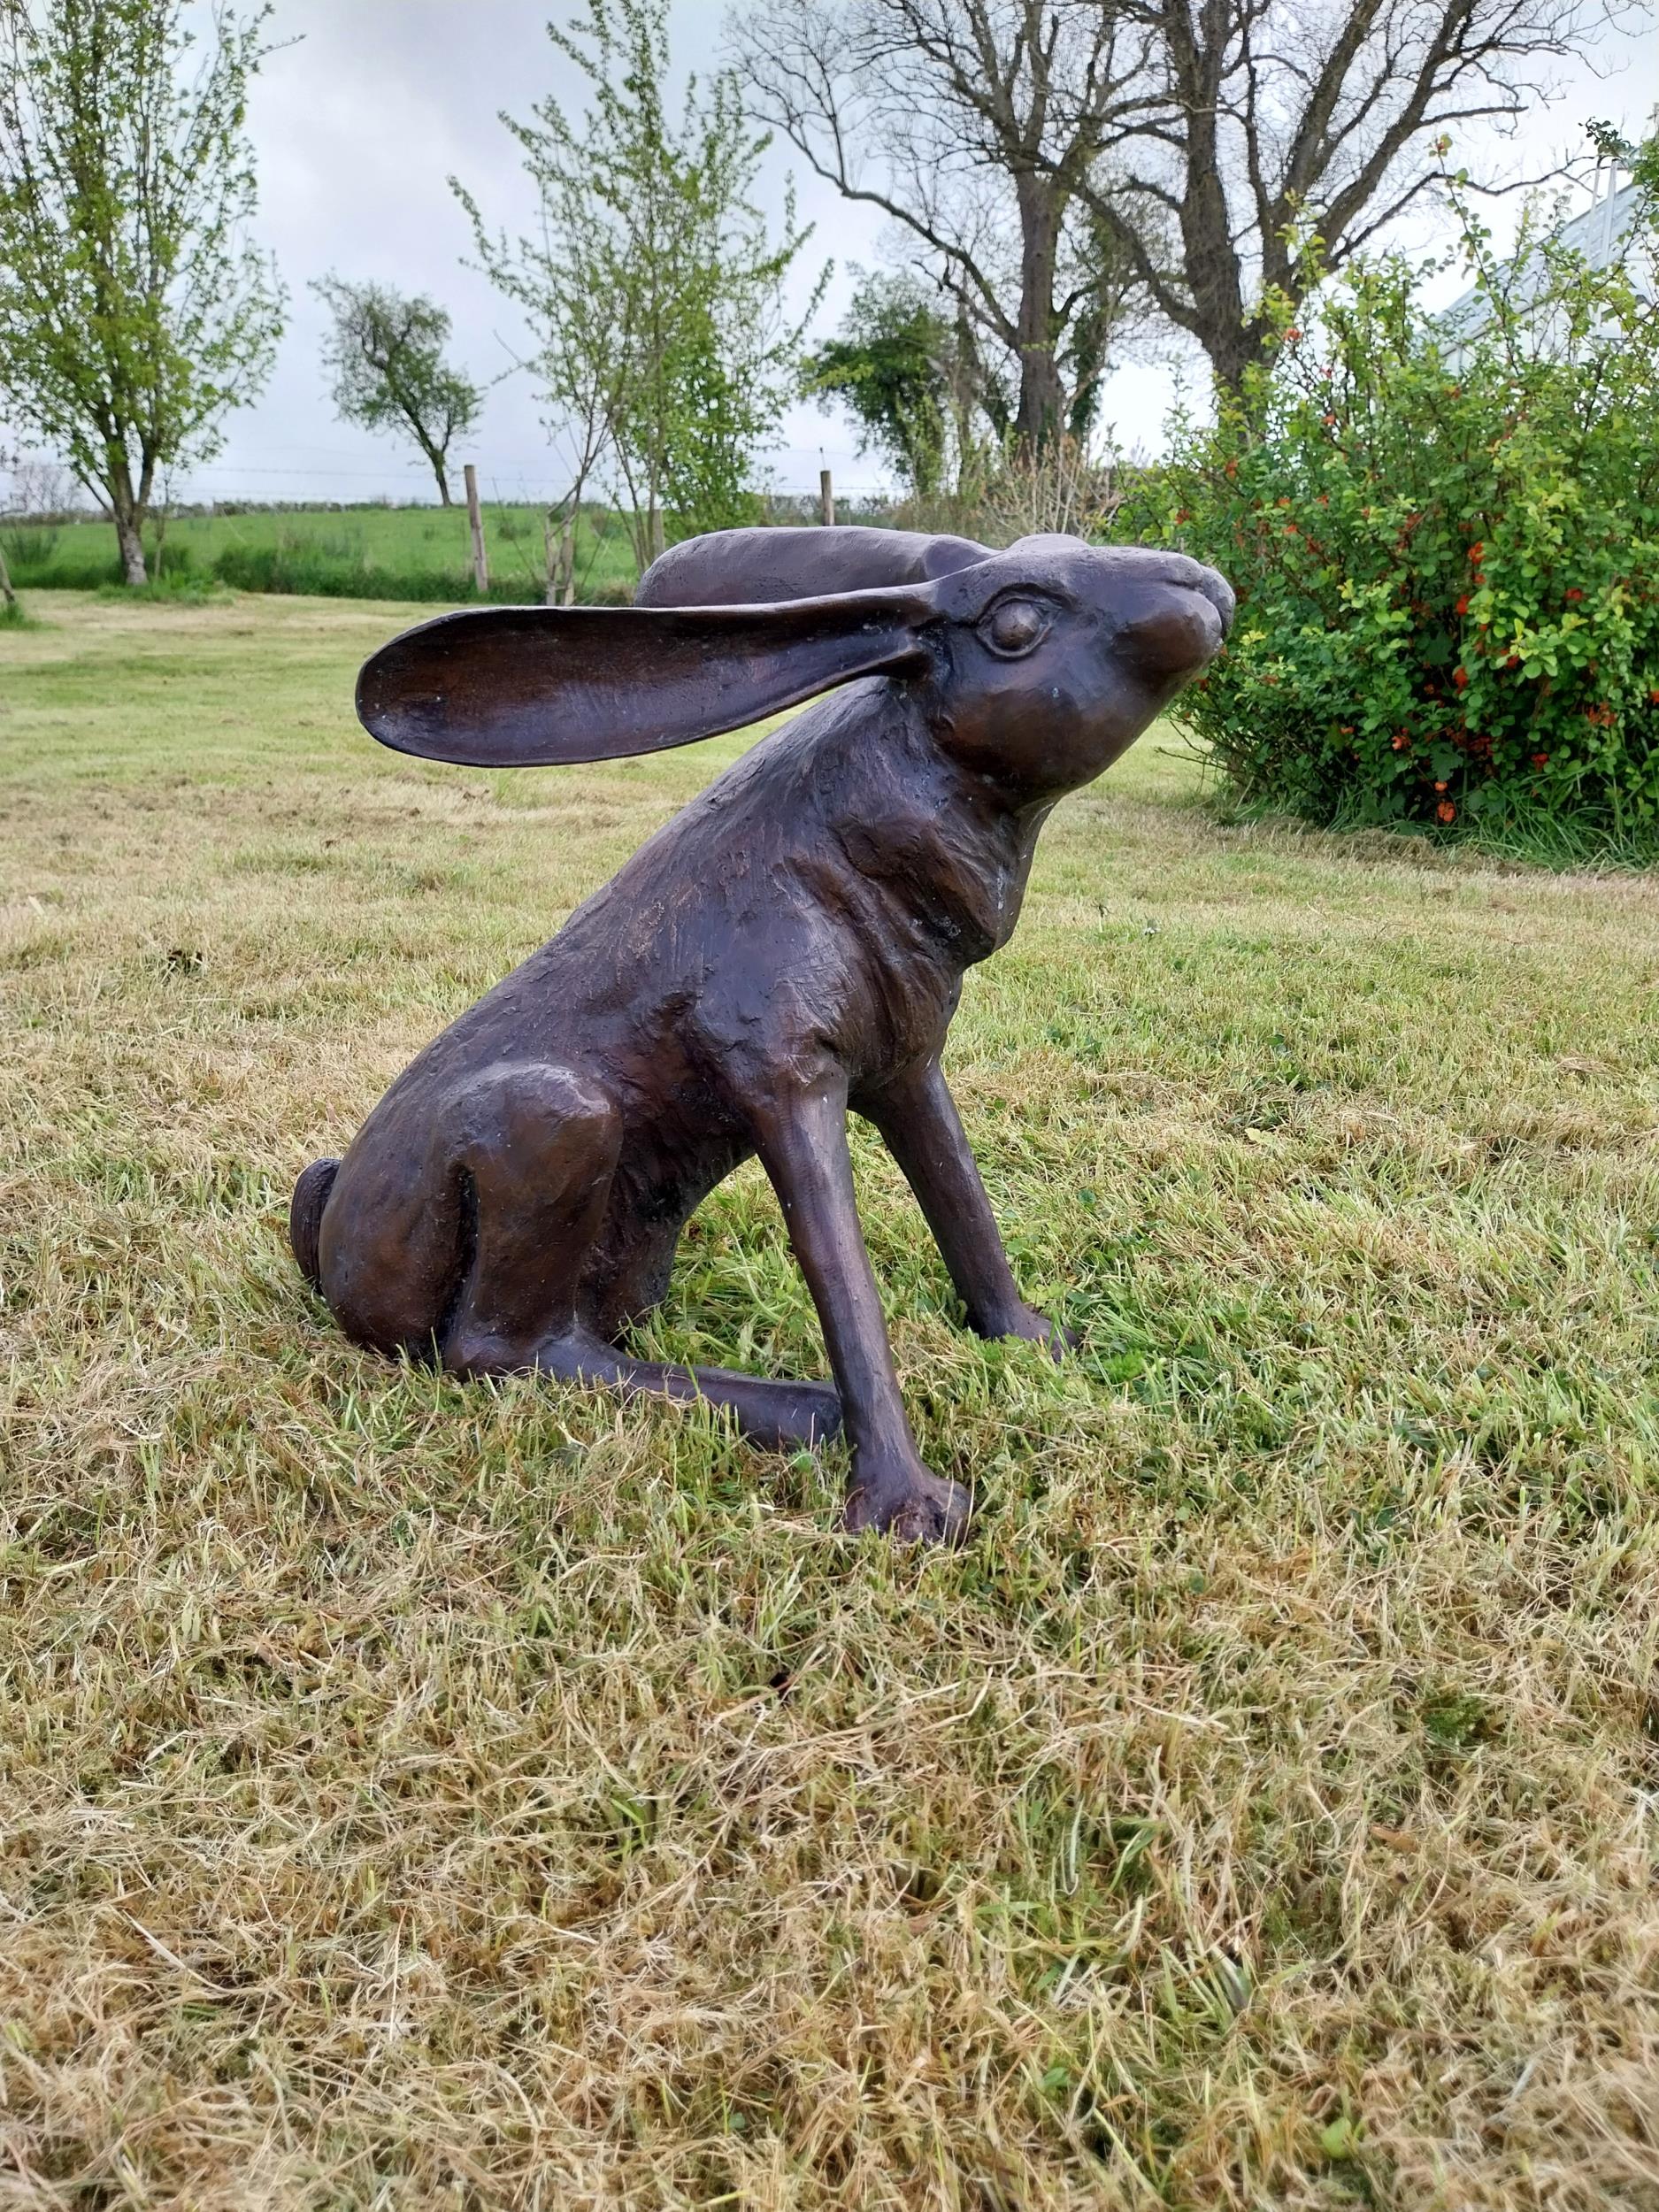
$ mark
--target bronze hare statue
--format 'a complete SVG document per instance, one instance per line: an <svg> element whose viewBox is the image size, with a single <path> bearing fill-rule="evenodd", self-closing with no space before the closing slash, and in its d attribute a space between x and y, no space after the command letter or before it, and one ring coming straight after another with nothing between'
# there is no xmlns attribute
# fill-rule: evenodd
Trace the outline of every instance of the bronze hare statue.
<svg viewBox="0 0 1659 2212"><path fill-rule="evenodd" d="M922 1463L907 1422L856 1206L845 1125L849 1107L875 1124L916 1192L975 1331L1060 1344L1061 1332L1022 1301L940 1064L964 971L1007 942L1019 913L1038 832L1056 799L1102 774L1219 649L1232 618L1233 594L1217 572L1178 555L1035 535L1001 553L960 539L855 528L734 530L684 542L652 565L632 609L478 609L425 624L387 645L363 669L357 712L382 743L435 760L493 767L588 762L691 743L828 693L719 774L541 948L426 1048L375 1107L342 1159L314 1162L294 1191L290 1233L298 1263L352 1340L472 1375L521 1371L727 1407L749 1437L779 1447L846 1432L852 1456L845 1525L955 1540L967 1524L968 1494ZM755 1153L769 1174L823 1325L834 1386L644 1362L626 1349L628 1326L663 1298L680 1230L707 1192Z"/></svg>

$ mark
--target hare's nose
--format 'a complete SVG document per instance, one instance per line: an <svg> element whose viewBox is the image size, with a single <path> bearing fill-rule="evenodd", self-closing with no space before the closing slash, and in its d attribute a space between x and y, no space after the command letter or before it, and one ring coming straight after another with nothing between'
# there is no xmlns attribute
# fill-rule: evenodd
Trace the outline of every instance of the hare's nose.
<svg viewBox="0 0 1659 2212"><path fill-rule="evenodd" d="M1233 615L1233 592L1213 571L1200 571L1203 579L1219 588L1218 592L1196 584L1164 585L1150 592L1123 624L1121 636L1144 676L1159 680L1194 674L1214 657L1225 637Z"/></svg>
<svg viewBox="0 0 1659 2212"><path fill-rule="evenodd" d="M1218 572L1207 566L1202 566L1195 588L1202 593L1215 608L1220 618L1224 641L1230 632L1236 610L1236 597L1232 587Z"/></svg>
<svg viewBox="0 0 1659 2212"><path fill-rule="evenodd" d="M1236 608L1235 595L1228 581L1215 569L1182 554L1165 557L1167 564L1163 572L1163 580L1177 588L1196 591L1209 601L1220 618L1224 639L1230 630Z"/></svg>

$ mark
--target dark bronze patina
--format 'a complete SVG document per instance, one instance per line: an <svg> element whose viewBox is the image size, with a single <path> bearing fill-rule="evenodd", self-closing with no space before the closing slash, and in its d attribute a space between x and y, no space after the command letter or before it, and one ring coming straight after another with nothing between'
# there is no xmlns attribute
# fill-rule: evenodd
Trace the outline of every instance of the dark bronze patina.
<svg viewBox="0 0 1659 2212"><path fill-rule="evenodd" d="M966 1525L968 1494L924 1466L909 1431L855 1202L844 1118L850 1107L877 1126L913 1187L975 1330L1060 1345L1062 1333L1021 1299L940 1064L964 971L1007 942L1018 914L1039 829L1056 799L1101 774L1219 648L1233 598L1217 573L1179 556L1034 536L1000 554L963 540L838 528L718 533L672 549L648 572L634 609L480 609L426 624L387 645L362 671L357 710L381 742L428 758L489 766L580 763L693 742L834 690L725 771L531 957L424 1050L374 1109L342 1160L313 1163L295 1189L290 1231L298 1263L354 1340L472 1375L523 1370L729 1408L749 1436L780 1447L846 1432L853 1462L846 1525L954 1540ZM661 1301L681 1227L712 1187L756 1153L768 1171L821 1319L835 1382L785 1381L637 1360L624 1348L629 1325Z"/></svg>

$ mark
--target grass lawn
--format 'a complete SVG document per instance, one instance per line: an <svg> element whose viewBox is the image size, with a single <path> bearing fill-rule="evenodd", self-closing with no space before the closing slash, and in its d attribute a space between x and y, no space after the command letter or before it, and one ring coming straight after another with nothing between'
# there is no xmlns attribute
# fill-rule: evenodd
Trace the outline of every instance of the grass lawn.
<svg viewBox="0 0 1659 2212"><path fill-rule="evenodd" d="M175 518L166 526L160 570L163 580L207 582L220 578L246 589L359 595L368 593L446 602L472 596L471 541L465 504L445 511L434 507L227 514ZM0 529L0 546L19 588L121 588L121 574L113 526L91 518L67 524L12 523ZM493 598L510 603L541 600L546 585L543 508L488 501L482 508ZM634 574L623 520L585 508L579 520L575 564L579 594L583 599L614 595L632 586ZM156 572L157 533L153 525L144 534L151 575Z"/></svg>
<svg viewBox="0 0 1659 2212"><path fill-rule="evenodd" d="M1409 843L1216 826L1156 737L1050 826L1015 944L971 978L950 1050L955 1085L1025 1286L1085 1334L1071 1362L968 1337L902 1182L871 1135L857 1142L864 1215L923 1449L980 1499L967 1550L919 1557L833 1534L842 1463L763 1457L709 1417L524 1383L465 1386L354 1353L296 1276L283 1228L295 1172L343 1141L417 1046L555 926L740 741L589 770L495 775L412 764L374 748L350 719L355 664L418 609L290 599L170 609L52 595L0 649L0 2206L12 2212L126 2208L1659 2208L1659 883L1542 874ZM763 1180L750 1169L703 1210L648 1349L779 1372L824 1371L817 1325Z"/></svg>

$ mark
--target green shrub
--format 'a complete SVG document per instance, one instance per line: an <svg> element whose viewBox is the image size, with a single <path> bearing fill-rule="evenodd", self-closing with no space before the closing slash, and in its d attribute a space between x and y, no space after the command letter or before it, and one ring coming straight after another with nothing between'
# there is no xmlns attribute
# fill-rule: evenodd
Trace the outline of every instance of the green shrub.
<svg viewBox="0 0 1659 2212"><path fill-rule="evenodd" d="M0 552L12 572L27 571L31 567L49 565L57 550L60 532L50 525L38 525L24 527L13 524L0 531Z"/></svg>
<svg viewBox="0 0 1659 2212"><path fill-rule="evenodd" d="M1423 307L1416 272L1398 258L1348 271L1300 327L1282 311L1276 354L1211 428L1179 421L1171 465L1141 479L1117 525L1123 534L1179 544L1226 572L1241 602L1229 649L1182 707L1238 798L1317 820L1496 831L1529 824L1543 834L1659 847L1659 295L1655 288L1659 163L1641 156L1640 212L1624 271L1595 271L1549 238L1529 234L1502 269L1466 215L1464 244L1476 270L1478 306L1453 332Z"/></svg>

